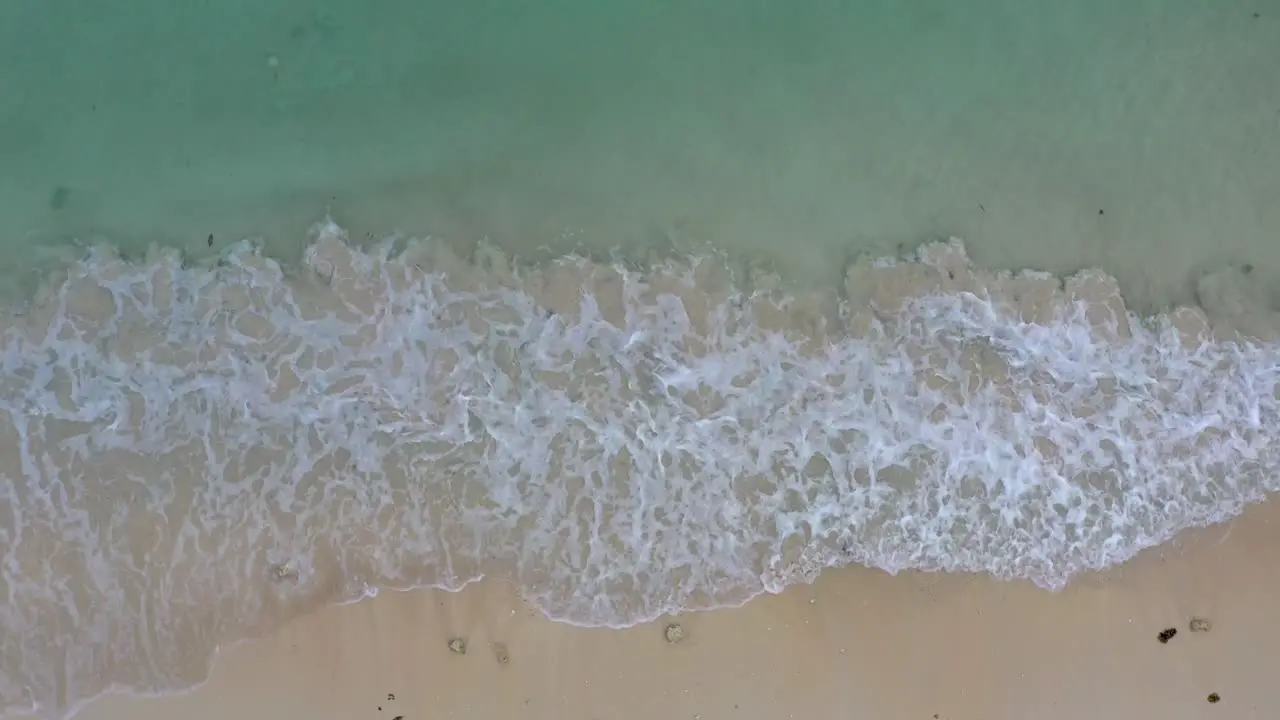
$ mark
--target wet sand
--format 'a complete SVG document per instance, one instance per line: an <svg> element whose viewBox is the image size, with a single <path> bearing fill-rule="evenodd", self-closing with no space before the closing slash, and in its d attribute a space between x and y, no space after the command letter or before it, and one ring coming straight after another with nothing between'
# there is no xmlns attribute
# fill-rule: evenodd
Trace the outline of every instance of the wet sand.
<svg viewBox="0 0 1280 720"><path fill-rule="evenodd" d="M575 628L546 621L500 583L483 583L456 594L428 591L384 594L362 603L329 608L296 621L270 637L242 644L220 654L209 682L188 695L154 699L113 697L97 701L77 716L84 720L235 719L313 720L467 718L608 719L848 718L903 719L1248 718L1273 717L1280 695L1266 656L1280 641L1273 605L1280 586L1272 561L1280 545L1280 504L1272 501L1229 523L1188 533L1110 572L1082 577L1060 593L973 576L908 573L894 577L857 567L825 574L816 584L755 600L744 607L667 619L623 631ZM678 622L684 637L672 644L664 630ZM1190 629L1195 618L1209 619L1211 628ZM1169 627L1178 631L1163 644L1158 636Z"/></svg>

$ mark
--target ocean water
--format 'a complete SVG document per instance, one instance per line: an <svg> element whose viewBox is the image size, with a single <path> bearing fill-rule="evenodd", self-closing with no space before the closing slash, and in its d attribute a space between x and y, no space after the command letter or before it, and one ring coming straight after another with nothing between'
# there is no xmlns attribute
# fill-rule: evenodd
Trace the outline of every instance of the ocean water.
<svg viewBox="0 0 1280 720"><path fill-rule="evenodd" d="M1280 471L1280 81L1280 5L1275 0L1130 2L839 2L427 1L192 3L51 0L0 5L0 282L0 712L64 717L103 692L174 693L201 683L219 646L269 632L300 612L394 588L458 588L485 576L514 581L529 604L565 623L624 627L672 612L736 605L842 565L983 573L1058 590L1078 574L1115 565L1187 528L1228 519L1275 490Z"/></svg>

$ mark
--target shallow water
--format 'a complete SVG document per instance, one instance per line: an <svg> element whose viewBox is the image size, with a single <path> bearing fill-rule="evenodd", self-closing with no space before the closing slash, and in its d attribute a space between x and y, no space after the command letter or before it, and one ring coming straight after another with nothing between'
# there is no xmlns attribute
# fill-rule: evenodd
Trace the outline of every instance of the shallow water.
<svg viewBox="0 0 1280 720"><path fill-rule="evenodd" d="M1280 7L1272 3L1017 3L869 2L852 12L839 3L515 2L183 5L108 0L92 5L7 3L0 13L0 128L0 222L9 305L0 323L0 589L7 595L1 628L0 707L60 716L103 691L167 692L201 682L217 645L269 630L311 606L359 598L379 587L458 587L485 574L513 579L531 604L563 622L623 627L671 611L737 604L837 565L977 571L1058 588L1078 573L1115 564L1185 528L1227 518L1276 488L1280 350L1274 291L1280 256L1280 102ZM374 244L396 230L437 240Z"/></svg>
<svg viewBox="0 0 1280 720"><path fill-rule="evenodd" d="M1068 272L1093 263L1109 268L1138 304L1192 301L1189 273L1241 261L1274 273L1280 261L1280 169L1280 6L1273 0L1051 3L995 0L961 6L942 0L873 0L857 6L823 0L733 2L437 1L169 3L162 0L105 0L91 4L11 2L1 9L0 210L5 247L29 256L31 244L99 235L135 253L153 241L202 253L211 232L219 246L261 234L274 255L296 257L302 231L326 210L356 237L399 230L468 242L483 235L525 255L544 244L556 249L712 245L834 284L850 251L894 254L898 244L954 235L969 238L978 264Z"/></svg>

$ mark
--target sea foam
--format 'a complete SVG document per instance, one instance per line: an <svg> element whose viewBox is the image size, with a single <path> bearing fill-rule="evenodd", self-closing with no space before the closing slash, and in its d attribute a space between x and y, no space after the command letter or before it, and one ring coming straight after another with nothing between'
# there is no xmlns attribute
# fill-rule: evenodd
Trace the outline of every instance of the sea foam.
<svg viewBox="0 0 1280 720"><path fill-rule="evenodd" d="M959 240L925 245L914 258L858 261L849 267L842 288L801 293L716 258L681 258L639 267L575 257L525 268L484 247L467 262L432 243L356 249L333 223L323 223L295 273L240 243L214 267L188 267L171 251L129 262L101 248L52 277L32 303L0 320L0 637L0 707L59 714L104 691L164 692L201 682L217 644L268 631L309 606L360 598L379 587L459 587L486 575L513 580L526 600L554 619L584 625L628 626L669 612L734 605L851 562L878 568L981 572L1058 589L1077 573L1115 565L1189 527L1229 518L1274 489L1280 474L1280 353L1273 316L1245 274L1227 270L1201 280L1202 305L1144 318L1127 311L1113 278L1094 270L1063 279L1037 272L999 273L973 269Z"/></svg>

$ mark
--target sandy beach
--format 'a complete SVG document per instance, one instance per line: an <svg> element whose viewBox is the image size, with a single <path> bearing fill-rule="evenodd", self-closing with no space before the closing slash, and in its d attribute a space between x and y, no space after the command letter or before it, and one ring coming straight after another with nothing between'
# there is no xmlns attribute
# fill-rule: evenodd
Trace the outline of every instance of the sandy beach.
<svg viewBox="0 0 1280 720"><path fill-rule="evenodd" d="M438 592L384 593L373 600L324 610L294 622L272 636L240 645L220 654L208 683L187 695L156 699L111 697L92 704L79 715L82 720L223 719L269 716L278 720L557 718L580 720L838 718L971 720L1111 718L1270 718L1280 697L1265 657L1280 640L1271 605L1280 586L1269 560L1280 545L1280 504L1270 502L1227 524L1188 533L1109 573L1084 576L1060 593L973 576L909 573L895 577L855 567L825 574L816 584L755 600L742 608L689 615L619 631L575 628L546 621L501 584L481 583L455 595ZM673 644L664 637L670 623L678 623L684 636ZM1209 620L1209 631L1190 629L1194 617ZM464 655L449 648L455 637L465 643ZM1168 628L1178 632L1162 644L1158 636Z"/></svg>
<svg viewBox="0 0 1280 720"><path fill-rule="evenodd" d="M0 632L0 720L39 708L42 718L277 720L1149 719L1274 717L1278 527L1280 488L1280 85L1280 13L1260 2L915 2L667 3L642 0L175 3L164 0L103 0L90 4L0 2L0 156Z"/></svg>

